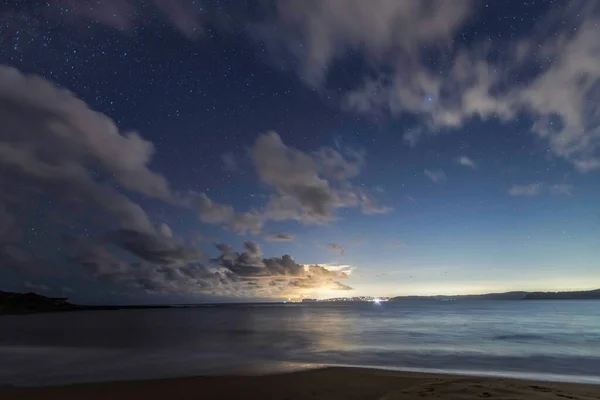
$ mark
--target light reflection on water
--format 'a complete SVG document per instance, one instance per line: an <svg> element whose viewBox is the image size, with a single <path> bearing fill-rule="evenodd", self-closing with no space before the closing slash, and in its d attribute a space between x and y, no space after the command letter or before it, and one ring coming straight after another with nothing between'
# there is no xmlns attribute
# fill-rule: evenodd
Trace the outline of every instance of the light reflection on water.
<svg viewBox="0 0 600 400"><path fill-rule="evenodd" d="M600 302L564 301L472 301L468 302L422 302L371 304L299 304L230 306L172 309L83 312L1 317L0 325L0 383L47 384L80 381L163 377L185 375L266 372L292 367L321 364L342 364L417 369L430 369L517 373L539 373L575 376L600 376Z"/></svg>

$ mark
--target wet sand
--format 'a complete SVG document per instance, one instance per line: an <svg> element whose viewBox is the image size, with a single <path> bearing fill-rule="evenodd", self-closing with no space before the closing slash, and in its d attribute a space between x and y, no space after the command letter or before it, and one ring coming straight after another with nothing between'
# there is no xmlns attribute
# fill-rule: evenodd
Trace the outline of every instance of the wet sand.
<svg viewBox="0 0 600 400"><path fill-rule="evenodd" d="M541 382L501 378L472 377L354 368L331 367L322 369L262 376L238 376L198 377L141 381L95 383L64 386L28 388L0 387L0 400L17 400L42 399L47 400L94 399L128 400L141 399L145 400L158 399L181 400L188 399L229 399L334 400L339 399L350 400L367 399L388 400L401 399L405 400L428 399L519 399L534 400L557 399L585 400L600 399L600 385Z"/></svg>

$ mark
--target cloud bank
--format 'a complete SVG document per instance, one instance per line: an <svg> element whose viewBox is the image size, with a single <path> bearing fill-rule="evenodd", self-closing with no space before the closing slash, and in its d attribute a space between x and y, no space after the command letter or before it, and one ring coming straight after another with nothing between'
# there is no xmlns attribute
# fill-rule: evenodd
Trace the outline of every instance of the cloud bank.
<svg viewBox="0 0 600 400"><path fill-rule="evenodd" d="M0 66L0 166L0 265L26 275L57 274L54 263L23 246L21 227L28 224L19 210L37 210L41 201L52 207L57 239L66 234L64 245L67 249L69 263L89 279L127 287L151 293L210 294L233 296L293 296L321 288L348 290L339 280L348 277L319 267L305 268L288 255L277 258L264 258L257 242L247 241L244 252L238 253L225 243L218 246L219 257L211 261L196 247L187 245L169 225L155 221L133 197L150 199L181 211L196 214L199 223L218 226L238 234L260 234L265 223L272 220L295 220L305 223L328 223L335 220L335 209L365 204L349 180L358 175L364 162L364 154L350 150L342 153L328 147L309 153L286 146L278 134L272 132L260 135L249 151L258 177L270 193L268 203L256 210L236 211L233 206L217 202L204 193L176 191L164 176L150 168L155 146L135 132L122 132L109 117L90 108L72 93L38 76L24 74L12 67ZM294 235L279 233L271 236L269 240L290 241Z"/></svg>
<svg viewBox="0 0 600 400"><path fill-rule="evenodd" d="M349 54L361 54L369 66L362 82L344 95L346 107L363 113L396 117L410 115L418 117L419 124L407 132L405 138L414 145L423 134L434 135L443 130L456 130L474 118L514 121L524 118L530 121L531 133L547 143L552 152L583 172L600 169L600 54L597 37L600 33L600 4L594 1L574 1L552 7L548 14L536 22L530 32L524 36L504 39L482 37L467 48L455 39L482 5L474 1L377 0L368 2L357 0L289 1L281 0L277 3L277 16L272 23L285 33L276 39L276 45L283 43L295 59L298 72L310 85L325 88L327 72L335 67L337 62ZM431 62L432 54L437 58L448 61Z"/></svg>

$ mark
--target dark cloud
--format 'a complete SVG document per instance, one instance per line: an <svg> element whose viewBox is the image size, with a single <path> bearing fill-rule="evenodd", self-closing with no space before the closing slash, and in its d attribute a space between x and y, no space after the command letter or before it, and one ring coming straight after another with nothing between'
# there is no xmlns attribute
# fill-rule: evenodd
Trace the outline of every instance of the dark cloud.
<svg viewBox="0 0 600 400"><path fill-rule="evenodd" d="M291 256L287 255L280 257L261 259L262 252L258 244L247 240L244 245L246 251L238 253L231 246L224 244L218 244L217 247L221 253L219 257L213 260L219 266L225 268L240 280L252 280L254 286L262 293L268 292L274 295L298 295L297 289L320 289L325 288L333 290L347 286L339 284L338 280L348 278L348 273L341 271L333 271L318 265L305 266L297 263Z"/></svg>
<svg viewBox="0 0 600 400"><path fill-rule="evenodd" d="M52 263L41 259L18 244L4 243L0 243L0 268L10 269L18 273L32 276L51 275L61 275L61 272L53 267Z"/></svg>
<svg viewBox="0 0 600 400"><path fill-rule="evenodd" d="M200 250L187 247L177 242L173 238L160 235L156 235L139 232L132 230L119 230L108 235L108 239L114 244L134 254L144 260L150 262L157 264L170 265L186 264L202 260L204 256Z"/></svg>
<svg viewBox="0 0 600 400"><path fill-rule="evenodd" d="M166 294L170 293L187 295L208 294L227 296L252 297L268 297L301 296L313 290L322 288L346 290L347 286L336 282L349 276L343 271L330 271L323 267L317 265L306 267L295 262L288 254L281 257L262 259L262 251L257 243L248 241L244 245L245 251L239 254L228 244L218 244L217 248L220 252L220 256L212 261L217 267L210 267L194 262L184 264L174 263L167 265L159 262L171 260L172 256L166 257L162 254L145 258L155 258L154 262L133 262L124 260L101 243L92 243L79 239L72 239L67 243L72 255L69 260L74 264L82 267L84 275L106 284L117 285L155 294Z"/></svg>
<svg viewBox="0 0 600 400"><path fill-rule="evenodd" d="M209 294L228 295L235 295L235 288L231 285L227 276L217 271L213 271L200 264L190 264L183 266L166 266L149 263L142 263L128 262L119 258L105 247L99 244L90 244L80 240L76 240L69 243L74 255L70 258L73 263L82 266L86 275L103 283L119 285L153 294L166 294L171 293L189 295Z"/></svg>
<svg viewBox="0 0 600 400"><path fill-rule="evenodd" d="M328 243L324 245L326 246L325 247L328 251L339 254L341 256L343 256L345 251L344 247L341 244L337 243Z"/></svg>
<svg viewBox="0 0 600 400"><path fill-rule="evenodd" d="M266 240L268 241L275 242L286 242L293 241L295 237L293 234L287 233L279 232L277 233L273 233L266 236Z"/></svg>
<svg viewBox="0 0 600 400"><path fill-rule="evenodd" d="M25 289L29 291L40 292L45 292L50 291L50 287L46 285L42 284L36 284L32 283L29 281L25 281L23 285Z"/></svg>
<svg viewBox="0 0 600 400"><path fill-rule="evenodd" d="M265 276L269 275L269 271L266 269L261 257L262 254L260 248L255 242L248 241L243 245L247 251L240 253L235 252L232 246L225 244L217 244L216 247L222 253L214 261L221 266L228 269L233 273L241 277L258 276Z"/></svg>

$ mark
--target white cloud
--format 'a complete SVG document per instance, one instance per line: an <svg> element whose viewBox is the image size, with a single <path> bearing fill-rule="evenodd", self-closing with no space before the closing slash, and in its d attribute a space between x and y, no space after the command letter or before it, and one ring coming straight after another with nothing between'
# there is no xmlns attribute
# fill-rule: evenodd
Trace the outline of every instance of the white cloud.
<svg viewBox="0 0 600 400"><path fill-rule="evenodd" d="M233 153L229 152L222 154L221 157L225 170L230 172L238 170L237 169L238 165Z"/></svg>
<svg viewBox="0 0 600 400"><path fill-rule="evenodd" d="M572 195L573 193L573 185L569 184L554 184L549 187L549 189L552 194L559 195Z"/></svg>
<svg viewBox="0 0 600 400"><path fill-rule="evenodd" d="M439 184L443 183L447 181L447 177L444 171L440 169L432 170L428 169L424 169L424 174L433 182L437 184Z"/></svg>
<svg viewBox="0 0 600 400"><path fill-rule="evenodd" d="M569 184L558 184L546 185L540 182L522 185L514 185L507 191L511 196L515 196L532 197L537 196L545 192L555 195L572 195L573 189L573 185Z"/></svg>
<svg viewBox="0 0 600 400"><path fill-rule="evenodd" d="M373 0L369 1L357 0L277 0L278 23L281 31L290 33L269 40L283 40L280 44L291 50L300 61L302 77L313 84L321 81L328 66L338 57L351 50L362 50L377 59L393 48L402 50L410 62L423 47L429 45L449 45L449 35L464 21L471 11L471 2L467 0L455 0L451 2L443 0L434 0L426 2L419 0ZM302 39L303 46L298 46L294 38Z"/></svg>
<svg viewBox="0 0 600 400"><path fill-rule="evenodd" d="M478 168L477 167L477 164L473 160L466 156L460 156L457 160L457 161L460 165L474 169Z"/></svg>
<svg viewBox="0 0 600 400"><path fill-rule="evenodd" d="M514 185L507 191L511 196L532 197L540 195L543 187L543 183L531 183L533 184L518 185Z"/></svg>
<svg viewBox="0 0 600 400"><path fill-rule="evenodd" d="M406 114L417 116L420 122L406 133L405 140L413 146L423 134L434 135L444 130L456 130L473 118L496 119L503 121L532 120L531 133L547 143L552 151L582 172L600 169L600 53L597 39L600 35L600 3L594 0L569 2L564 5L554 4L547 15L537 21L528 35L501 41L495 38L484 38L466 47L461 40L453 40L465 25L478 3L465 1L378 0L374 1L348 0L297 1L281 0L278 4L278 23L284 41L299 60L300 73L313 85L327 86L323 81L327 71L336 60L351 52L364 55L370 70L361 85L345 94L344 106L367 113L400 117ZM423 49L448 61L445 65L432 65L429 58L423 57Z"/></svg>

